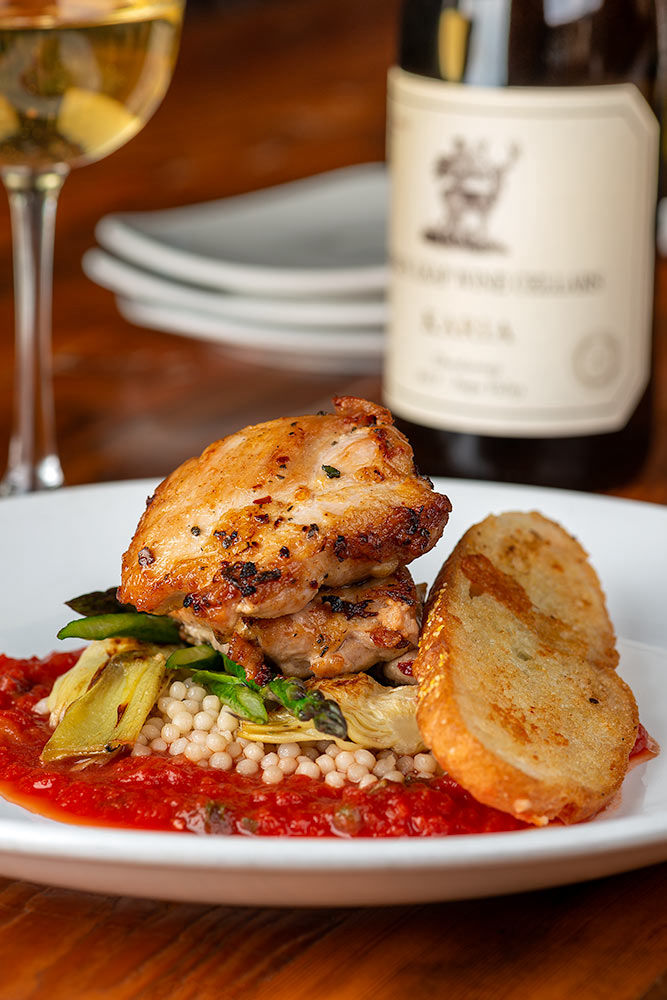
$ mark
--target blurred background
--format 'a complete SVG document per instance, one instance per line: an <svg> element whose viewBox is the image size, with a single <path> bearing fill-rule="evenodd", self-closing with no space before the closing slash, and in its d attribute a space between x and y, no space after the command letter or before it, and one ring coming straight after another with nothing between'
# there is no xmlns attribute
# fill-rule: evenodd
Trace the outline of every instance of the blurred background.
<svg viewBox="0 0 667 1000"><path fill-rule="evenodd" d="M95 241L95 225L108 213L157 210L225 198L351 165L384 160L387 70L396 60L400 0L212 0L188 0L177 67L165 100L143 130L112 156L74 172L60 195L56 232L53 317L55 401L58 442L67 484L161 476L211 441L246 424L281 415L327 408L334 393L351 393L381 400L380 361L363 371L276 369L273 358L255 353L251 362L215 343L131 325L119 314L113 295L84 276L80 261ZM667 353L665 349L664 294L660 266L658 273L657 393L655 419L658 431L640 480L623 487L624 494L667 502ZM12 395L13 301L9 212L4 196L0 206L0 456L7 452Z"/></svg>
<svg viewBox="0 0 667 1000"><path fill-rule="evenodd" d="M95 224L108 212L157 209L222 198L352 164L384 159L386 72L394 56L398 6L396 0L251 0L222 2L191 0L186 10L181 49L173 80L165 100L143 130L112 156L74 172L65 185L59 202L56 235L53 314L55 394L58 440L67 483L161 475L217 437L255 420L326 405L333 392L343 389L378 397L379 378L348 379L312 373L275 381L271 368L234 361L224 350L196 340L132 327L119 316L113 296L82 276L81 257L95 242ZM11 246L7 199L0 197L0 333L3 363L0 372L0 455L6 456L11 408L13 323Z"/></svg>

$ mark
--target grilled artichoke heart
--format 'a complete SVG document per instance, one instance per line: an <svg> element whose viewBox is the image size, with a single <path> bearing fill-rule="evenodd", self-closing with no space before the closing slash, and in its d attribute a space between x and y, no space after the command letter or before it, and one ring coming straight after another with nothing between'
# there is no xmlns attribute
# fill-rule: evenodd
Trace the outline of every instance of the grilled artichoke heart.
<svg viewBox="0 0 667 1000"><path fill-rule="evenodd" d="M74 757L107 757L121 748L133 745L160 692L164 677L166 660L173 647L153 645L130 638L118 638L94 642L86 649L73 668L57 680L47 702L55 729L40 757L44 763Z"/></svg>
<svg viewBox="0 0 667 1000"><path fill-rule="evenodd" d="M402 754L412 754L426 749L416 723L416 688L409 686L394 688L383 686L365 673L306 682L307 689L320 691L325 698L330 698L337 702L346 720L350 741L331 738L342 749L353 749L360 747L379 749L393 749ZM261 725L242 720L237 735L248 740L272 743L317 741L323 738L322 733L315 729L310 722L301 722L285 710L279 709L269 713L268 723Z"/></svg>

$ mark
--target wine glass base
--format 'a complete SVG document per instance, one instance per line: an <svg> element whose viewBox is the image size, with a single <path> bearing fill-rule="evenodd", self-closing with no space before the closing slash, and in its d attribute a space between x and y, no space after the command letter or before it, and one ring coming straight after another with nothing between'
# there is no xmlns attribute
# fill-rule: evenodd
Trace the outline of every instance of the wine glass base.
<svg viewBox="0 0 667 1000"><path fill-rule="evenodd" d="M56 455L47 455L35 467L20 465L7 471L4 477L0 482L0 498L23 495L36 491L56 489L62 486L64 482L64 477L60 461Z"/></svg>

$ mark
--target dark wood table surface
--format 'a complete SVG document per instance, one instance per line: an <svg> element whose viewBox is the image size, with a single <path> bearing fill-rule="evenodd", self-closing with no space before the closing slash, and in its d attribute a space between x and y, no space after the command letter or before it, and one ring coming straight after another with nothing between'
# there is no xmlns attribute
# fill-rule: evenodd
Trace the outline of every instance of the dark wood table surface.
<svg viewBox="0 0 667 1000"><path fill-rule="evenodd" d="M55 388L59 443L68 484L162 475L215 439L249 422L324 407L334 392L349 392L380 399L380 378L282 372L233 358L221 347L130 326L119 317L112 296L83 277L80 257L94 242L95 221L110 211L159 208L222 197L355 163L384 158L385 72L394 52L397 0L269 0L264 3L192 5L187 14L181 55L169 97L142 133L113 157L75 173L65 184L58 218L54 306ZM234 908L114 898L0 879L0 997L4 1000L94 998L225 998L229 1000L440 997L454 998L628 998L650 1000L667 997L667 864L576 886L494 899L385 909L297 910ZM667 264L659 263L656 437L643 474L618 494L667 504ZM12 384L12 302L9 222L4 198L0 207L0 454L6 454Z"/></svg>

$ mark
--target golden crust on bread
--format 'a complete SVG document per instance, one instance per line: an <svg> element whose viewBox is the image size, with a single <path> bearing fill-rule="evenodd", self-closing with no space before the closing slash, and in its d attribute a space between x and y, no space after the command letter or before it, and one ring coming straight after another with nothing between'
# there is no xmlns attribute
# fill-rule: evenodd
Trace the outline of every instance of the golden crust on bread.
<svg viewBox="0 0 667 1000"><path fill-rule="evenodd" d="M540 826L555 818L569 824L592 816L611 800L623 780L638 727L637 707L632 693L616 672L618 657L613 630L598 579L579 543L555 523L536 513L509 513L490 517L468 530L443 566L429 596L426 621L413 671L418 680L418 723L426 742L444 769L480 801Z"/></svg>

